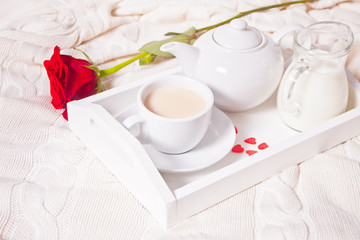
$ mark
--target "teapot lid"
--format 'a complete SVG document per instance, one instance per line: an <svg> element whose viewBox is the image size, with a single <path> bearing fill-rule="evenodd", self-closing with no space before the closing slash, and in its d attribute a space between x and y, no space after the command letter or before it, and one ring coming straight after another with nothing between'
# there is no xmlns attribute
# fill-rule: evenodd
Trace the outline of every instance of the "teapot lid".
<svg viewBox="0 0 360 240"><path fill-rule="evenodd" d="M230 23L219 28L214 31L213 35L213 39L220 45L227 48L233 49L244 50L256 47L262 42L262 37L259 31L252 27L249 27L245 21L241 19L233 19Z"/></svg>

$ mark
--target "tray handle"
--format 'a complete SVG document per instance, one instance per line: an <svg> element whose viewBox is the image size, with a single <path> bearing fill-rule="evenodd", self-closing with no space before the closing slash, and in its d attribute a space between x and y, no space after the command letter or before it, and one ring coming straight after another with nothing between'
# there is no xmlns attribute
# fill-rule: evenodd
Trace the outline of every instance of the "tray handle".
<svg viewBox="0 0 360 240"><path fill-rule="evenodd" d="M125 168L129 171L133 171L134 167L134 160L136 156L130 146L138 144L131 134L124 129L102 106L95 104L79 102L71 102L69 114L69 123L70 127L80 138L87 146L91 148L96 155L105 155L107 160L105 164L110 168Z"/></svg>

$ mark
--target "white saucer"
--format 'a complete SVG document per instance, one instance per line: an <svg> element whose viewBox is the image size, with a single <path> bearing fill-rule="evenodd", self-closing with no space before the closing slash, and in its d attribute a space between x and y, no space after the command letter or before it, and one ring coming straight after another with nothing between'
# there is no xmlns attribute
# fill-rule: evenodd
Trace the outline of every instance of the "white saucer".
<svg viewBox="0 0 360 240"><path fill-rule="evenodd" d="M194 149L182 154L169 154L163 153L157 150L149 143L143 143L143 147L152 160L159 171L170 173L182 173L200 170L210 166L221 160L232 148L234 144L236 136L234 125L227 115L217 108L213 107L212 119L207 132L204 138ZM136 111L136 106L133 106L126 110L127 113Z"/></svg>

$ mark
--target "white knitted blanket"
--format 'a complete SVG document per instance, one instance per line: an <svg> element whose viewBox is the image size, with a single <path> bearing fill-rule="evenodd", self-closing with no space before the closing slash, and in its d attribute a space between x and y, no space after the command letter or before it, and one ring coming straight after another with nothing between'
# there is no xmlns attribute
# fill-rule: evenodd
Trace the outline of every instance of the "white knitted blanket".
<svg viewBox="0 0 360 240"><path fill-rule="evenodd" d="M215 23L233 16L238 12L270 4L284 2L284 0L110 0L50 0L46 1L28 0L9 1L1 0L0 17L0 218L0 239L47 239L85 239L256 239L260 240L275 239L360 239L360 136L351 139L234 196L166 230L160 228L156 221L148 212L72 132L61 115L62 111L52 108L49 90L49 81L42 63L51 56L55 45L61 46L62 53L82 57L73 47L83 50L103 69L129 58L146 42L162 39L165 32L174 31L181 32L192 26L197 28ZM337 20L347 24L354 30L355 42L347 62L348 69L360 80L360 1L321 0L307 5L296 5L283 9L276 9L246 16L248 23L266 32L272 32L287 24L298 23L305 25L322 20ZM177 59L168 60L160 59L154 64L140 67L135 63L104 79L103 83L106 89L145 77L178 65Z"/></svg>

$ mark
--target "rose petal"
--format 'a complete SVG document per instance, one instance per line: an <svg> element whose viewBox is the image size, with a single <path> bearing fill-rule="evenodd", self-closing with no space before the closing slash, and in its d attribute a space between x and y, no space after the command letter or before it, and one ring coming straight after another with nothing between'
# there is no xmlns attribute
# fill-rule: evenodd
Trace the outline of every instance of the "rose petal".
<svg viewBox="0 0 360 240"><path fill-rule="evenodd" d="M244 148L239 144L235 145L232 149L232 152L239 153L240 153L244 152Z"/></svg>
<svg viewBox="0 0 360 240"><path fill-rule="evenodd" d="M253 137L249 138L248 138L243 141L247 143L250 144L255 145L256 143L256 139Z"/></svg>
<svg viewBox="0 0 360 240"><path fill-rule="evenodd" d="M250 156L258 152L254 150L247 150L246 153L247 154Z"/></svg>
<svg viewBox="0 0 360 240"><path fill-rule="evenodd" d="M268 148L268 145L264 142L265 143L261 143L258 147L259 150L262 150Z"/></svg>
<svg viewBox="0 0 360 240"><path fill-rule="evenodd" d="M44 63L50 82L50 93L52 97L52 105L57 109L65 108L63 115L66 120L67 118L66 103L75 100L81 99L97 93L98 81L97 73L93 70L87 67L91 65L91 62L81 59L77 59L68 55L60 55L60 48L56 46L50 60L45 60Z"/></svg>

